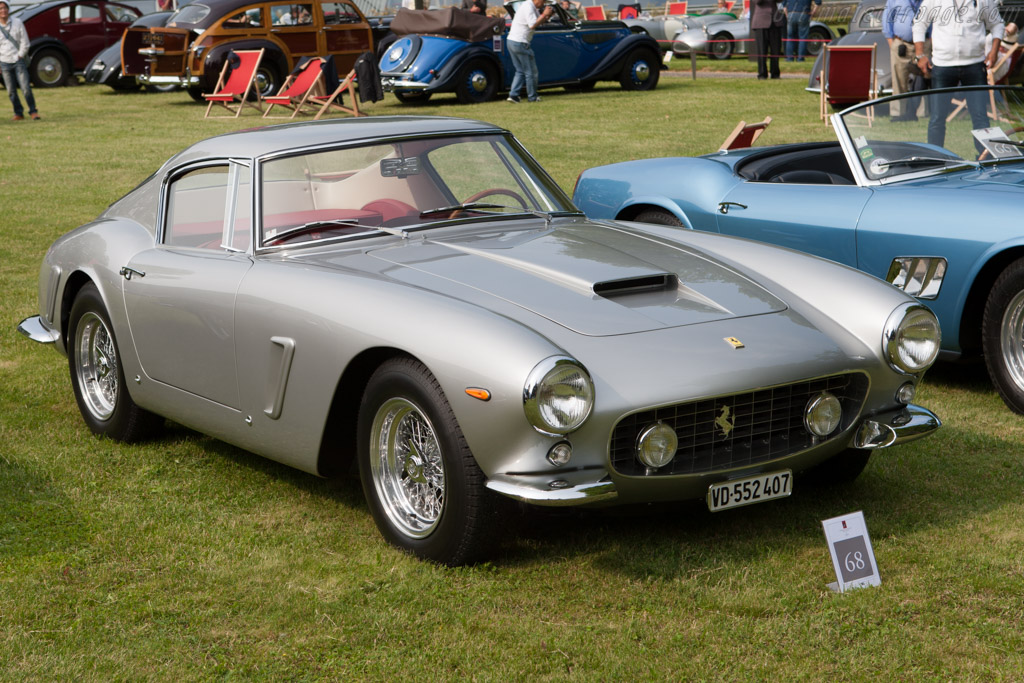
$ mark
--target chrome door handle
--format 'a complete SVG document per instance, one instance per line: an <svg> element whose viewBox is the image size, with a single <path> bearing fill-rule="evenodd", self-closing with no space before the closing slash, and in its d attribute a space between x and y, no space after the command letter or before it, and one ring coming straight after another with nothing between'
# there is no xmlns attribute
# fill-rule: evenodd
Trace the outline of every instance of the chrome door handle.
<svg viewBox="0 0 1024 683"><path fill-rule="evenodd" d="M741 209L745 209L748 208L747 205L735 202L721 202L718 207L720 213L724 215L728 214L730 207L737 207Z"/></svg>
<svg viewBox="0 0 1024 683"><path fill-rule="evenodd" d="M125 280L131 280L133 276L145 277L146 273L127 266L124 266L119 270L119 274L125 278Z"/></svg>

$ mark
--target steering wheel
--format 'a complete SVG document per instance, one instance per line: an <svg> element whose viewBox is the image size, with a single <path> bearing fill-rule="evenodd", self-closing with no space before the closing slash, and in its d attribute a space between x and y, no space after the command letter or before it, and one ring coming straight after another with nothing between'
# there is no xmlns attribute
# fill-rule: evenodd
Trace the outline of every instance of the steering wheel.
<svg viewBox="0 0 1024 683"><path fill-rule="evenodd" d="M475 193L461 202L463 204L467 204L475 202L489 196L507 196L519 203L521 208L525 210L528 208L526 200L519 194L511 190L499 188L491 188Z"/></svg>

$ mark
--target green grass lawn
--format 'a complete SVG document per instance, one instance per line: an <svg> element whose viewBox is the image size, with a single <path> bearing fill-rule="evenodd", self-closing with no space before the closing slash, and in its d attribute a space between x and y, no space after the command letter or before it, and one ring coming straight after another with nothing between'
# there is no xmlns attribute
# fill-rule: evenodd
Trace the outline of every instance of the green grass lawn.
<svg viewBox="0 0 1024 683"><path fill-rule="evenodd" d="M936 436L876 455L856 484L839 490L797 488L792 499L711 515L700 503L523 516L489 564L447 570L403 555L383 543L368 514L357 479L320 480L173 425L159 441L129 446L91 437L76 410L65 358L16 334L17 321L36 312L38 265L54 238L93 217L187 144L220 132L265 123L253 115L208 122L185 94L116 94L106 88L84 86L36 92L43 121L14 123L0 116L0 555L0 680L376 679L381 680L1003 680L1024 680L1023 420L1006 410L977 365L932 370L918 398L946 422ZM605 83L589 94L545 92L541 104L459 106L448 95L411 109L390 98L366 108L373 115L413 113L478 118L510 128L568 192L583 168L624 159L705 153L716 149L738 121L774 117L763 144L826 139L832 134L817 117L817 98L803 91L804 82L667 76L653 93L627 93ZM820 520L863 509L882 577L882 586L837 596L825 587L834 578Z"/></svg>

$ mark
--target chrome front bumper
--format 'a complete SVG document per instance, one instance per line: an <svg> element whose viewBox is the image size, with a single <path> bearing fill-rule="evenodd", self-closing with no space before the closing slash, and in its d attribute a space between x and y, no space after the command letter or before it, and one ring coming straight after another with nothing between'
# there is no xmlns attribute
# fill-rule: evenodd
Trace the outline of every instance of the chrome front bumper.
<svg viewBox="0 0 1024 683"><path fill-rule="evenodd" d="M899 409L874 415L864 421L858 429L851 445L856 448L865 449L874 449L883 448L915 440L931 434L941 426L939 418L923 407L911 404Z"/></svg>
<svg viewBox="0 0 1024 683"><path fill-rule="evenodd" d="M59 332L48 327L43 321L41 317L37 315L25 319L18 325L17 330L30 339L39 343L50 344L55 343L60 337Z"/></svg>
<svg viewBox="0 0 1024 683"><path fill-rule="evenodd" d="M486 483L487 488L513 499L540 506L572 506L609 501L615 498L619 495L613 482L592 482L566 488L549 488L545 489L531 486L517 485L505 482L491 480Z"/></svg>
<svg viewBox="0 0 1024 683"><path fill-rule="evenodd" d="M195 76L188 77L180 76L152 76L143 74L136 77L141 84L166 85L174 85L187 86L200 84L199 78Z"/></svg>

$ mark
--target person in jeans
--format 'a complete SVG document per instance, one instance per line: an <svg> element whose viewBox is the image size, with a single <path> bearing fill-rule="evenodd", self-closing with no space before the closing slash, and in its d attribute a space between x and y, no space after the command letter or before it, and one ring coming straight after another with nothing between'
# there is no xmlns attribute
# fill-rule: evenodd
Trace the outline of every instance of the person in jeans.
<svg viewBox="0 0 1024 683"><path fill-rule="evenodd" d="M786 61L793 61L795 54L797 61L805 61L807 40L809 36L809 27L811 19L816 11L816 6L821 6L821 0L785 0L779 5L785 9L787 18L787 39L785 47L785 55Z"/></svg>
<svg viewBox="0 0 1024 683"><path fill-rule="evenodd" d="M526 0L519 5L513 19L507 40L507 46L515 71L507 101L515 103L520 102L519 92L525 83L528 101L537 103L540 99L537 93L538 71L536 59L530 44L535 29L550 18L555 10L549 6L540 11L544 4L544 0Z"/></svg>
<svg viewBox="0 0 1024 683"><path fill-rule="evenodd" d="M933 89L959 86L983 85L987 84L987 71L997 60L1000 41L1004 36L1005 28L996 0L923 0L913 22L913 37L915 49L915 60L926 78L930 75ZM930 96L931 114L928 129L928 143L943 147L947 118L951 106L950 96ZM966 93L967 105L974 129L988 128L989 122L986 110L988 98L985 92ZM931 28L931 58L925 54L925 39ZM985 51L986 33L991 33L994 39L989 52Z"/></svg>
<svg viewBox="0 0 1024 683"><path fill-rule="evenodd" d="M887 0L883 13L882 30L889 46L892 78L892 94L895 95L912 91L911 83L914 71L911 67L915 63L913 32L913 23L923 0ZM918 98L914 100L890 104L890 114L893 121L917 121L917 108L914 104ZM926 35L922 54L929 55L931 50L931 41Z"/></svg>
<svg viewBox="0 0 1024 683"><path fill-rule="evenodd" d="M24 120L24 109L17 93L19 85L24 95L30 117L34 120L40 119L32 92L25 58L29 49L29 38L24 25L19 19L10 17L9 6L5 0L0 0L0 70L14 110L14 121Z"/></svg>

